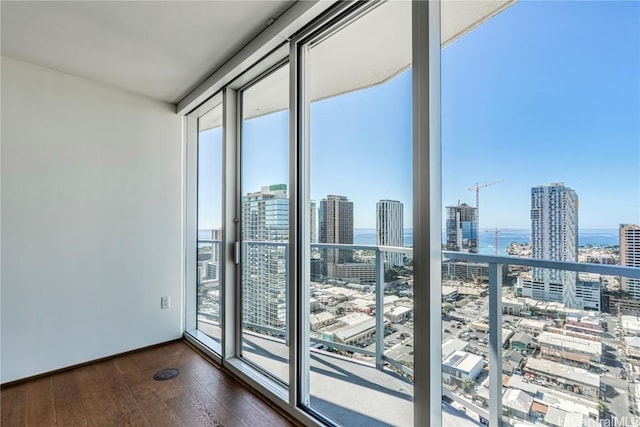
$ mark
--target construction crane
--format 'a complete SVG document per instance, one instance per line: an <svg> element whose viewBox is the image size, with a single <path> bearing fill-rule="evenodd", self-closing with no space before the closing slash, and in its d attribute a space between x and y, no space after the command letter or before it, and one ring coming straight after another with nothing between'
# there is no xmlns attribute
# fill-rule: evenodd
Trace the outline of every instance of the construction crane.
<svg viewBox="0 0 640 427"><path fill-rule="evenodd" d="M499 231L497 227L495 229L494 240L495 254L497 257L498 253L498 244L499 240L498 237ZM491 232L491 230L485 230L485 232Z"/></svg>
<svg viewBox="0 0 640 427"><path fill-rule="evenodd" d="M477 182L472 187L468 188L468 191L475 191L476 195L476 218L478 225L478 230L480 229L479 214L479 192L480 188L484 188L490 186L498 184L504 181L503 179L495 181L489 183L485 182L486 183L481 184Z"/></svg>

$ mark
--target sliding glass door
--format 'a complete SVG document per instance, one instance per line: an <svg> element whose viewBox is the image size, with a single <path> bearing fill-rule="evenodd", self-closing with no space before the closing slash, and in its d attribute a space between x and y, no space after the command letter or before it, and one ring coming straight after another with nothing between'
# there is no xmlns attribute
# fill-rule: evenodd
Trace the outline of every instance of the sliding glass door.
<svg viewBox="0 0 640 427"><path fill-rule="evenodd" d="M240 299L241 303L241 357L269 376L284 384L289 384L289 332L287 320L289 276L288 267L289 233L289 194L287 190L289 179L288 167L289 125L288 95L289 67L285 65L269 71L240 91L241 109L240 165L241 175Z"/></svg>
<svg viewBox="0 0 640 427"><path fill-rule="evenodd" d="M222 199L223 179L222 175L223 149L222 104L218 104L198 118L197 159L197 219L197 252L196 256L197 268L196 276L197 284L196 294L197 298L196 329L211 338L215 341L215 351L220 353L222 292L220 287L222 274L221 268L222 240Z"/></svg>
<svg viewBox="0 0 640 427"><path fill-rule="evenodd" d="M440 269L414 271L414 259L429 263L429 243L414 251L414 217L427 216L431 186L415 186L421 168L440 173L420 150L421 162L415 161L417 148L428 147L428 139L416 142L416 128L425 133L426 123L415 126L416 74L428 68L428 59L415 66L414 22L425 22L425 13L413 2L338 2L316 20L285 35L281 44L216 87L219 102L192 111L187 122L197 136L197 240L195 246L197 317L193 342L219 359L222 365L304 423L375 426L440 424L430 409L440 410L440 391L438 387L432 399L426 390L432 385L426 372L440 366L440 334L431 339L430 321L440 325L438 304L435 316L426 315L434 293L439 304ZM419 236L427 239L439 225L416 226ZM419 103L425 104L429 94L419 93ZM435 353L428 351L436 340Z"/></svg>
<svg viewBox="0 0 640 427"><path fill-rule="evenodd" d="M301 47L307 97L304 110L308 112L308 139L309 171L304 171L309 183L307 199L311 214L305 219L311 234L308 244L309 269L303 283L306 341L301 342L306 371L303 378L308 381L308 394L303 401L309 409L341 425L413 425L413 329L412 208L412 130L411 2L388 2L376 7L371 6L318 32Z"/></svg>

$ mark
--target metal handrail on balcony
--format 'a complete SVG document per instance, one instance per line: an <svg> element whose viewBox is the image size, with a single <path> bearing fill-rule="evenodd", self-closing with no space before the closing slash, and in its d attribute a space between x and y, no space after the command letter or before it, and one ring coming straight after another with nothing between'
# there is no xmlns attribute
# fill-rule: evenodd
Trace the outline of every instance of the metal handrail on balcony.
<svg viewBox="0 0 640 427"><path fill-rule="evenodd" d="M324 249L359 250L373 251L375 255L375 275L376 279L375 294L376 298L375 307L375 336L376 340L375 351L375 364L377 369L383 369L385 361L392 360L384 356L384 282L384 258L381 252L412 253L414 249L410 248L370 245L339 244L329 243L312 243L311 248ZM413 375L413 371L409 368L405 367L394 360L389 363L396 367L402 366L401 370L409 375ZM357 347L353 347L355 353L364 353Z"/></svg>
<svg viewBox="0 0 640 427"><path fill-rule="evenodd" d="M375 326L376 348L375 353L355 346L335 343L333 347L359 354L367 356L374 356L376 367L383 370L385 361L408 375L413 375L413 370L384 355L384 261L383 252L410 254L413 252L413 248L369 245L320 243L312 243L310 248L323 249L358 250L371 251L375 254L376 299L375 306L376 319ZM285 247L284 261L288 264L288 254L289 242L261 241L243 241L240 246L262 246ZM207 239L198 239L197 244L221 244L221 240ZM285 336L285 340L288 344L288 327L285 327L283 332ZM271 327L264 326L264 332L274 333ZM255 330L261 329L261 325L251 324L250 327ZM286 306L289 310L288 292L286 293ZM322 340L311 339L319 344ZM288 275L286 275L286 286L288 286Z"/></svg>
<svg viewBox="0 0 640 427"><path fill-rule="evenodd" d="M490 420L501 420L502 414L502 278L502 267L512 265L579 272L583 272L625 277L629 278L640 279L640 268L598 264L557 261L538 259L507 256L495 256L470 253L443 251L443 259L477 262L488 264L489 274L489 331L491 331L489 338L489 398L490 405L489 412ZM502 422L496 422L498 426Z"/></svg>

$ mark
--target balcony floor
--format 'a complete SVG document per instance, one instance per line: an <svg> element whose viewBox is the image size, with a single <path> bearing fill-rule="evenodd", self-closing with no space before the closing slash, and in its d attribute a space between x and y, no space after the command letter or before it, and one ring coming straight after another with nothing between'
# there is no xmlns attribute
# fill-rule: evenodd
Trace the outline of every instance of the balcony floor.
<svg viewBox="0 0 640 427"><path fill-rule="evenodd" d="M378 370L370 363L318 350L312 350L310 383L311 407L340 424L346 426L413 426L413 385L404 378L389 370ZM245 332L243 338L244 358L286 382L289 372L288 358L289 350L284 342L257 334ZM478 422L450 407L443 407L443 427L482 426ZM201 331L220 334L213 328L208 331L200 323Z"/></svg>

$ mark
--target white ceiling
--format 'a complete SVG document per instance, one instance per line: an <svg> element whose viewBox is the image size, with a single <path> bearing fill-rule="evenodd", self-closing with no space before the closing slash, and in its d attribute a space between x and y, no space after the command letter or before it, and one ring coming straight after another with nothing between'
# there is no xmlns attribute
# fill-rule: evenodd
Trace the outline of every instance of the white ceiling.
<svg viewBox="0 0 640 427"><path fill-rule="evenodd" d="M267 26L269 18L277 18L296 1L270 0L254 1L17 1L1 0L1 51L2 55L89 79L170 103L177 103L220 67ZM332 37L321 44L326 47L315 49L314 63L324 64L321 84L312 86L312 99L318 99L381 83L409 66L411 61L410 1L393 1L375 10L366 17L367 25L353 25L349 32L350 43L343 43L344 37ZM442 0L442 42L445 46L511 5L517 0ZM255 101L251 115L258 115L286 107L287 98L264 96ZM287 80L278 78L271 86L286 88ZM392 29L391 33L384 31L371 32L369 28Z"/></svg>
<svg viewBox="0 0 640 427"><path fill-rule="evenodd" d="M272 0L264 1L17 1L2 0L0 4L1 12L1 54L5 56L86 78L160 100L175 103L181 99L265 28L270 18L276 18L292 5L294 1Z"/></svg>

